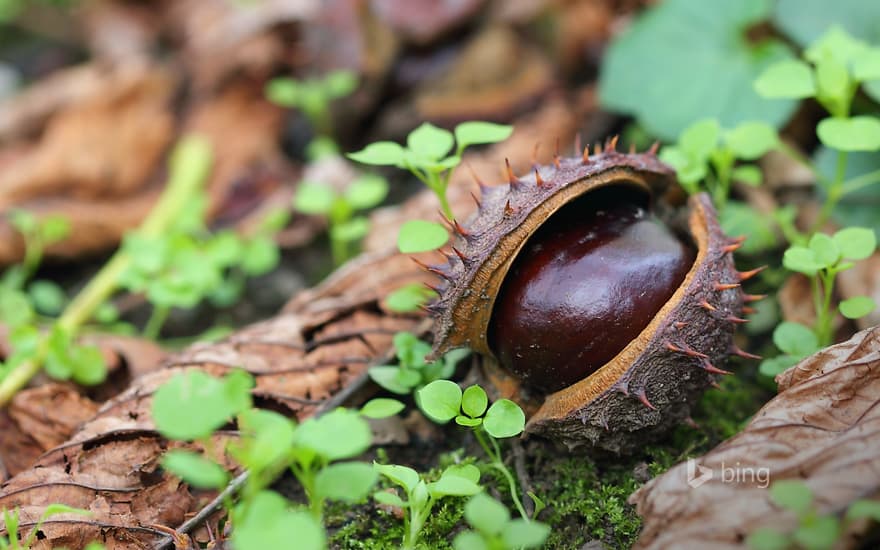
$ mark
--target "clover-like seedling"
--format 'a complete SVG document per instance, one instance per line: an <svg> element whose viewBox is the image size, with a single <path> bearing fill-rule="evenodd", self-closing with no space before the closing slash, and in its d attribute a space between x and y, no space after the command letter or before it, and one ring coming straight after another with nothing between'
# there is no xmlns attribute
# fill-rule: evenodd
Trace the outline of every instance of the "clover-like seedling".
<svg viewBox="0 0 880 550"><path fill-rule="evenodd" d="M7 508L2 509L3 526L7 534L0 537L0 550L28 550L36 541L43 523L48 519L54 516L64 514L73 514L87 516L93 515L90 511L53 502L46 507L34 526L30 530L23 540L19 540L20 510L16 508L10 512Z"/></svg>
<svg viewBox="0 0 880 550"><path fill-rule="evenodd" d="M465 149L471 145L495 143L507 139L512 132L512 127L485 122L472 121L459 124L452 133L425 122L410 133L405 147L394 142L377 142L369 145L360 151L348 154L349 158L365 164L397 167L409 171L435 193L445 216L451 220L454 216L447 198L447 191L452 171L460 162ZM448 237L444 226L432 222L424 222L419 226L405 224L398 239L402 251L415 251L432 250L444 245ZM435 227L427 230L429 223ZM441 231L445 238L440 239Z"/></svg>
<svg viewBox="0 0 880 550"><path fill-rule="evenodd" d="M433 381L450 377L453 373L457 364L471 352L465 349L452 350L436 361L428 362L425 358L431 351L431 346L411 333L407 332L399 332L392 338L398 361L398 365L383 365L371 367L368 372L371 379L386 390L401 395L406 395L423 386Z"/></svg>
<svg viewBox="0 0 880 550"><path fill-rule="evenodd" d="M521 519L511 519L509 511L504 505L485 493L479 493L470 499L464 509L465 519L474 530L461 532L454 539L453 544L454 550L515 550L523 548L537 548L543 544L550 532L550 527L543 523Z"/></svg>
<svg viewBox="0 0 880 550"><path fill-rule="evenodd" d="M833 548L841 532L841 521L834 515L819 515L815 509L813 491L802 480L780 480L773 483L769 489L771 499L776 506L793 512L798 517L798 524L791 533L781 533L772 528L759 528L749 536L746 542L754 550L783 550L792 546L814 550L829 550Z"/></svg>
<svg viewBox="0 0 880 550"><path fill-rule="evenodd" d="M365 216L357 215L357 212L371 209L382 203L388 194L388 184L384 178L374 175L364 175L353 181L343 192L338 192L328 185L322 183L305 181L300 183L294 201L294 209L304 214L325 216L328 223L332 257L336 265L341 265L354 254L356 246L369 230L369 222Z"/></svg>
<svg viewBox="0 0 880 550"><path fill-rule="evenodd" d="M289 501L275 491L263 490L247 500L243 500L235 507L233 518L232 544L237 549L288 548L292 545L301 550L322 550L326 548L326 536L321 522L304 510L292 508Z"/></svg>
<svg viewBox="0 0 880 550"><path fill-rule="evenodd" d="M523 519L529 520L525 510L517 495L515 479L503 459L498 439L514 437L522 433L525 426L525 414L517 404L507 399L497 400L489 407L487 394L484 389L477 385L470 386L463 392L457 384L448 380L435 380L416 392L416 402L424 414L436 422L445 423L454 419L457 424L472 429L475 437L490 461L490 466L500 472L508 482L510 493ZM538 501L533 495L533 500Z"/></svg>
<svg viewBox="0 0 880 550"><path fill-rule="evenodd" d="M480 470L472 465L454 465L445 469L438 480L431 482L426 480L411 468L399 465L385 465L374 463L373 466L377 473L402 488L406 496L406 501L393 492L380 491L373 494L373 498L380 503L404 509L404 537L400 548L407 550L415 549L421 532L433 507L440 499L450 496L472 496L483 490L479 484Z"/></svg>
<svg viewBox="0 0 880 550"><path fill-rule="evenodd" d="M354 92L358 84L357 77L351 71L343 70L330 72L322 77L299 80L291 78L276 78L268 82L265 92L268 99L281 106L291 108L298 108L307 117L316 133L320 136L326 138L333 134L332 121L330 114L330 105L332 101L346 96ZM332 141L325 139L318 143L324 148L332 145Z"/></svg>
<svg viewBox="0 0 880 550"><path fill-rule="evenodd" d="M813 296L817 318L814 330L820 347L830 345L832 337L832 324L834 313L831 308L835 279L839 272L852 268L855 261L867 258L873 254L876 248L876 238L873 230L865 228L852 227L843 229L830 236L820 233L814 234L806 246L795 245L788 248L783 257L783 264L787 269L809 276L812 282ZM859 318L871 312L877 306L867 295L844 300L839 306L840 313L849 318Z"/></svg>

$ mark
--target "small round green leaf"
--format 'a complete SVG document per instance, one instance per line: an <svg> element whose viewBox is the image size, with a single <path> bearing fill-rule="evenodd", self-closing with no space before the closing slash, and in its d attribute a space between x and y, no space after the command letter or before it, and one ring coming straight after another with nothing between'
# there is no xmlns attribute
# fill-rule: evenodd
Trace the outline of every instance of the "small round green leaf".
<svg viewBox="0 0 880 550"><path fill-rule="evenodd" d="M832 238L837 245L843 258L850 260L859 260L864 259L872 255L876 247L876 236L873 230L867 228L855 227L849 227L841 230L835 233Z"/></svg>
<svg viewBox="0 0 880 550"><path fill-rule="evenodd" d="M854 78L858 81L863 81L880 80L880 48L875 47L864 50L856 55L852 61L852 71Z"/></svg>
<svg viewBox="0 0 880 550"><path fill-rule="evenodd" d="M478 385L472 385L463 392L461 407L462 411L470 417L475 418L482 416L488 405L488 398L484 389Z"/></svg>
<svg viewBox="0 0 880 550"><path fill-rule="evenodd" d="M407 493L412 492L420 480L419 474L413 469L405 466L397 465L383 465L374 462L373 467L379 474L384 476L396 484L404 488Z"/></svg>
<svg viewBox="0 0 880 550"><path fill-rule="evenodd" d="M783 258L783 265L786 269L812 276L825 267L823 264L816 259L815 254L811 249L799 246L793 246L785 251Z"/></svg>
<svg viewBox="0 0 880 550"><path fill-rule="evenodd" d="M223 380L216 378L198 370L191 370L184 373L176 375L158 389L154 396L152 407L152 415L158 430L165 438L180 440L190 440L206 437L224 424L235 414L241 410L238 399L231 399Z"/></svg>
<svg viewBox="0 0 880 550"><path fill-rule="evenodd" d="M358 241L364 237L369 231L369 222L368 218L362 216L358 216L346 222L331 227L330 233L332 239L345 242L353 242Z"/></svg>
<svg viewBox="0 0 880 550"><path fill-rule="evenodd" d="M473 418L463 415L459 415L455 417L455 422L459 425L472 428L476 427L482 424L483 421L482 418Z"/></svg>
<svg viewBox="0 0 880 550"><path fill-rule="evenodd" d="M809 249L813 252L816 262L826 268L834 266L840 258L840 251L834 240L829 236L823 233L816 233L811 238L808 245Z"/></svg>
<svg viewBox="0 0 880 550"><path fill-rule="evenodd" d="M846 517L852 520L867 518L871 519L876 522L880 521L880 501L872 500L857 500L850 505L846 513Z"/></svg>
<svg viewBox="0 0 880 550"><path fill-rule="evenodd" d="M428 490L430 494L436 498L444 496L469 496L474 495L482 491L482 487L470 480L459 476L442 476L438 481L428 484Z"/></svg>
<svg viewBox="0 0 880 550"><path fill-rule="evenodd" d="M843 300L839 305L839 310L844 316L850 319L857 319L865 316L871 313L876 308L876 304L873 299L867 296L859 296Z"/></svg>
<svg viewBox="0 0 880 550"><path fill-rule="evenodd" d="M485 493L479 493L470 499L464 507L464 516L468 523L479 531L488 535L495 535L500 534L510 520L510 514L508 510L504 505Z"/></svg>
<svg viewBox="0 0 880 550"><path fill-rule="evenodd" d="M261 275L273 270L277 266L280 261L280 254L279 247L271 237L267 236L257 236L244 244L240 260L240 267L247 274L251 276L256 276Z"/></svg>
<svg viewBox="0 0 880 550"><path fill-rule="evenodd" d="M469 145L495 143L506 140L513 133L513 127L511 126L479 121L472 121L459 124L454 130L456 142L459 152Z"/></svg>
<svg viewBox="0 0 880 550"><path fill-rule="evenodd" d="M817 133L823 144L834 149L851 152L856 151L880 151L880 120L870 116L856 116L848 118L840 118L834 117L821 120L817 127Z"/></svg>
<svg viewBox="0 0 880 550"><path fill-rule="evenodd" d="M725 142L737 157L747 160L756 160L778 145L779 139L775 128L763 122L751 121L739 125L725 135Z"/></svg>
<svg viewBox="0 0 880 550"><path fill-rule="evenodd" d="M789 550L791 543L790 538L788 534L780 532L768 527L763 527L757 529L746 538L747 547L753 550Z"/></svg>
<svg viewBox="0 0 880 550"><path fill-rule="evenodd" d="M454 141L453 134L447 130L439 128L429 123L425 122L409 134L407 140L407 146L409 150L419 157L431 161L435 161L439 160L447 155L453 147Z"/></svg>
<svg viewBox="0 0 880 550"><path fill-rule="evenodd" d="M65 217L57 215L44 217L40 222L40 231L44 244L51 244L64 239L70 234L71 228L70 221Z"/></svg>
<svg viewBox="0 0 880 550"><path fill-rule="evenodd" d="M318 418L310 418L301 424L296 430L294 440L294 445L309 449L328 460L335 460L353 457L359 455L368 449L372 441L372 433L368 424L357 412L341 408L338 408Z"/></svg>
<svg viewBox="0 0 880 550"><path fill-rule="evenodd" d="M46 315L58 315L62 310L67 300L67 296L61 287L55 282L41 279L32 282L28 287L28 293L30 296L33 304L37 311Z"/></svg>
<svg viewBox="0 0 880 550"><path fill-rule="evenodd" d="M358 80L356 76L352 71L346 70L337 70L329 73L324 77L323 86L330 97L335 98L343 97L352 93L357 88Z"/></svg>
<svg viewBox="0 0 880 550"><path fill-rule="evenodd" d="M348 188L345 193L345 198L353 208L357 210L368 209L378 205L384 200L388 192L388 183L384 178L374 175L364 175L353 182Z"/></svg>
<svg viewBox="0 0 880 550"><path fill-rule="evenodd" d="M425 252L437 249L443 246L447 243L449 236L445 227L437 223L420 220L410 220L401 226L398 236L398 249L403 253L412 253Z"/></svg>
<svg viewBox="0 0 880 550"><path fill-rule="evenodd" d="M235 512L236 523L232 533L232 543L235 548L250 549L289 548L294 540L297 550L324 550L326 546L324 528L311 514L305 511L291 509L289 502L279 494L268 490L263 490L247 501L237 505Z"/></svg>
<svg viewBox="0 0 880 550"><path fill-rule="evenodd" d="M798 323L792 322L783 322L774 330L773 337L774 344L781 350L797 358L802 358L814 352L818 349L818 342L814 333L807 327Z"/></svg>
<svg viewBox="0 0 880 550"><path fill-rule="evenodd" d="M472 464L454 464L449 466L442 472L441 477L448 476L457 476L471 481L476 484L478 484L481 476L479 468Z"/></svg>
<svg viewBox="0 0 880 550"><path fill-rule="evenodd" d="M333 189L328 185L323 183L303 181L298 186L294 200L294 208L301 213L313 215L319 215L328 213L336 199L336 195Z"/></svg>
<svg viewBox="0 0 880 550"><path fill-rule="evenodd" d="M290 78L276 78L271 80L266 84L265 91L265 95L271 102L283 107L294 107L299 104L301 97L301 89L298 82Z"/></svg>
<svg viewBox="0 0 880 550"><path fill-rule="evenodd" d="M404 313L418 311L420 306L425 304L435 293L421 284L413 283L402 287L395 290L388 295L385 300L385 306L392 311Z"/></svg>
<svg viewBox="0 0 880 550"><path fill-rule="evenodd" d="M509 522L502 533L502 537L505 542L511 548L538 548L542 546L550 533L550 526L540 522L534 521L529 521L519 518Z"/></svg>
<svg viewBox="0 0 880 550"><path fill-rule="evenodd" d="M754 84L754 88L757 93L765 98L778 99L801 99L814 96L816 92L816 86L812 69L807 63L799 60L784 60L775 63L763 71Z"/></svg>
<svg viewBox="0 0 880 550"><path fill-rule="evenodd" d="M347 156L353 160L366 164L375 165L402 166L405 158L405 149L399 144L392 142L377 142L369 145L362 150L357 152L347 154Z"/></svg>
<svg viewBox="0 0 880 550"><path fill-rule="evenodd" d="M419 407L428 417L437 422L444 423L458 416L460 410L462 398L462 391L456 383L448 380L436 380L421 388L417 393Z"/></svg>
<svg viewBox="0 0 880 550"><path fill-rule="evenodd" d="M484 420L484 429L492 436L496 438L503 438L516 436L523 432L525 424L525 415L523 411L517 404L510 400L506 399L500 399L492 404L486 413Z"/></svg>
<svg viewBox="0 0 880 550"><path fill-rule="evenodd" d="M453 541L453 546L454 550L491 550L491 549L479 533L472 531L464 531L458 534L457 534Z"/></svg>
<svg viewBox="0 0 880 550"><path fill-rule="evenodd" d="M228 473L218 464L199 454L188 451L175 449L166 453L162 459L162 467L174 474L192 486L201 489L221 489L227 485L229 478Z"/></svg>
<svg viewBox="0 0 880 550"><path fill-rule="evenodd" d="M736 167L732 172L731 176L734 181L739 182L754 187L760 186L763 181L763 174L759 167L751 164L747 164Z"/></svg>
<svg viewBox="0 0 880 550"><path fill-rule="evenodd" d="M759 372L763 375L772 378L780 374L789 368L798 363L799 358L793 357L789 355L782 355L777 357L766 359L762 361L759 367Z"/></svg>
<svg viewBox="0 0 880 550"><path fill-rule="evenodd" d="M363 405L360 411L360 415L373 419L378 419L390 417L396 415L405 408L405 404L395 399L385 398L374 398Z"/></svg>
<svg viewBox="0 0 880 550"><path fill-rule="evenodd" d="M368 374L373 381L380 386L389 391L401 395L408 395L412 390L421 380L417 373L415 378L407 375L402 375L402 369L397 366L382 365L372 367L368 369Z"/></svg>
<svg viewBox="0 0 880 550"><path fill-rule="evenodd" d="M780 480L773 483L770 488L770 495L773 502L777 505L797 513L804 513L809 510L812 505L813 495L812 491L803 481L797 480Z"/></svg>
<svg viewBox="0 0 880 550"><path fill-rule="evenodd" d="M686 154L695 159L707 159L709 155L716 147L720 138L720 125L717 119L705 119L694 123L686 129L681 135L678 142L679 148Z"/></svg>
<svg viewBox="0 0 880 550"><path fill-rule="evenodd" d="M320 470L315 477L315 489L318 496L349 503L358 503L368 496L378 477L378 472L369 464L361 462L341 462L328 465Z"/></svg>

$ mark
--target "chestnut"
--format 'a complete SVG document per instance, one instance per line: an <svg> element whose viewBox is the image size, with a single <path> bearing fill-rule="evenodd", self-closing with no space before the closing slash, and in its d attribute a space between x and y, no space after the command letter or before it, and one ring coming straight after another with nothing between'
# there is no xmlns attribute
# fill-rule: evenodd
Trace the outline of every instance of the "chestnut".
<svg viewBox="0 0 880 550"><path fill-rule="evenodd" d="M550 437L571 447L592 446L616 452L629 450L688 417L691 403L725 371L720 367L730 353L753 357L733 346L734 327L743 321L744 303L760 297L744 294L739 284L757 271L737 272L731 255L743 241L724 236L708 195L695 195L685 202L673 200L674 171L657 159L655 152L621 154L611 140L603 151L572 158L556 157L551 165L535 167L534 173L518 178L508 169L508 183L482 187L476 214L465 224L452 223L456 233L446 263L429 269L442 278L438 298L427 307L434 319L434 355L465 345L484 357L484 372L500 394L517 400L531 413L525 432Z"/></svg>

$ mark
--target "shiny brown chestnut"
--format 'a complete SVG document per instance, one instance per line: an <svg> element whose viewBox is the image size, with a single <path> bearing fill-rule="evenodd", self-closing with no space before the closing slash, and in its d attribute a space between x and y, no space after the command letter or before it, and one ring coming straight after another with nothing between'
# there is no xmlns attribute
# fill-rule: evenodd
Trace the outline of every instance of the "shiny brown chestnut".
<svg viewBox="0 0 880 550"><path fill-rule="evenodd" d="M435 320L434 355L465 345L485 357L484 370L499 393L519 401L531 414L525 431L549 437L574 448L589 445L616 452L628 451L688 417L691 404L724 370L719 368L730 353L750 356L733 345L734 327L742 321L744 303L758 298L743 293L739 283L755 273L736 271L731 254L742 242L724 235L708 195L696 195L683 204L667 204L664 198L675 181L673 171L657 159L654 149L642 154L619 154L611 141L601 153L559 159L525 177L515 177L508 167L508 183L481 187L478 212L465 225L453 224L456 230L447 263L430 269L444 279L438 299L427 307Z"/></svg>

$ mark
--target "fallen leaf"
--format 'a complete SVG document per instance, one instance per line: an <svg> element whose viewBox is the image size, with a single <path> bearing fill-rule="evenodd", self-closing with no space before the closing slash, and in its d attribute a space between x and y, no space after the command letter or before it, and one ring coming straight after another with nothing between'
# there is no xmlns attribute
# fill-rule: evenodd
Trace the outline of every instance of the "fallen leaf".
<svg viewBox="0 0 880 550"><path fill-rule="evenodd" d="M760 410L744 430L703 456L678 465L636 491L629 499L643 518L643 529L634 549L697 548L710 550L741 548L746 536L762 526L789 533L796 525L795 514L774 504L767 489L768 484L784 480L801 480L812 490L817 513L841 515L853 501L880 493L880 380L880 326L856 334L849 340L818 352L776 377L780 393ZM855 548L857 544L855 538L845 537L834 548Z"/></svg>

